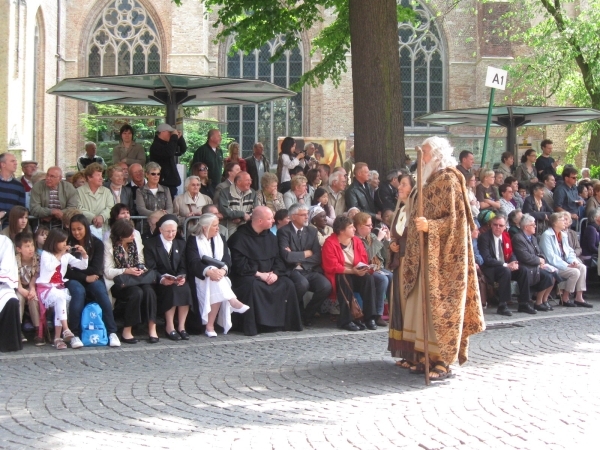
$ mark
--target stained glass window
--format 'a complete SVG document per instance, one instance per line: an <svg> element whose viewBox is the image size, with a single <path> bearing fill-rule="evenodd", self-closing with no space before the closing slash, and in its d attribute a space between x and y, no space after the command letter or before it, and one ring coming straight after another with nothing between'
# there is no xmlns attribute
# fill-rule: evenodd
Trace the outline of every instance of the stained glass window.
<svg viewBox="0 0 600 450"><path fill-rule="evenodd" d="M259 141L263 143L266 154L272 164L276 163L277 153L277 138L281 136L302 136L302 92L291 98L273 101L254 106L227 106L228 135L241 143L242 155L246 157L252 154L253 144ZM282 43L280 39L275 39L262 47L246 55L241 52L228 56L227 65L227 76L248 79L258 79L271 82L279 86L287 88L299 80L303 72L303 61L301 49L296 48L283 54L275 63L268 61Z"/></svg>
<svg viewBox="0 0 600 450"><path fill-rule="evenodd" d="M398 0L403 6L413 8L418 15L419 23L399 23L398 29L400 49L400 58L403 104L404 127L408 128L429 126L427 124L415 122L415 118L431 112L436 112L442 110L444 106L445 88L445 76L443 46L435 20L431 13L419 3L409 0Z"/></svg>
<svg viewBox="0 0 600 450"><path fill-rule="evenodd" d="M155 73L160 71L160 44L155 24L143 6L137 0L115 0L105 7L96 23L95 27L88 44L88 76Z"/></svg>

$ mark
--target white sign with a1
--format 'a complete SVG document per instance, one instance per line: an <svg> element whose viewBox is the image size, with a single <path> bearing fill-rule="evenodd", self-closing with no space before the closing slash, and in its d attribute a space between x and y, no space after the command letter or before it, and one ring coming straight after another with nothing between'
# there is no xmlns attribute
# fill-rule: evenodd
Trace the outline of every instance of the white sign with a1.
<svg viewBox="0 0 600 450"><path fill-rule="evenodd" d="M489 66L488 67L485 85L487 87L494 88L502 90L505 90L507 81L507 71Z"/></svg>

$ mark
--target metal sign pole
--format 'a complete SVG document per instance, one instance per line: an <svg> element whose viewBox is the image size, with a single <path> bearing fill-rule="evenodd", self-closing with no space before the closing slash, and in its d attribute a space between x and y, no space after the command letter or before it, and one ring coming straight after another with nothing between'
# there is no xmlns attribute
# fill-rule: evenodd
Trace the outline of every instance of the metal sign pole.
<svg viewBox="0 0 600 450"><path fill-rule="evenodd" d="M486 158L488 143L491 124L492 111L494 104L495 88L491 88L490 98L487 117L486 127L483 147L482 156L480 167L483 169Z"/></svg>

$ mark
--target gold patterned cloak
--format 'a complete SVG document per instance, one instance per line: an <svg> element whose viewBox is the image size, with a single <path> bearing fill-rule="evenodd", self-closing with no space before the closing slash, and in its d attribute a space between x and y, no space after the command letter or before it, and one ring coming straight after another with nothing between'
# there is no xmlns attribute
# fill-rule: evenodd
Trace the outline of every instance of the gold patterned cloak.
<svg viewBox="0 0 600 450"><path fill-rule="evenodd" d="M458 360L461 365L468 359L468 337L485 329L470 230L475 228L468 199L464 178L454 167L448 167L432 174L423 188L423 215L428 221L428 231L425 235L425 248L428 258L429 300L433 324L442 360L451 363ZM415 206L411 211L403 272L402 294L406 299L419 279L419 238L414 222L418 212Z"/></svg>

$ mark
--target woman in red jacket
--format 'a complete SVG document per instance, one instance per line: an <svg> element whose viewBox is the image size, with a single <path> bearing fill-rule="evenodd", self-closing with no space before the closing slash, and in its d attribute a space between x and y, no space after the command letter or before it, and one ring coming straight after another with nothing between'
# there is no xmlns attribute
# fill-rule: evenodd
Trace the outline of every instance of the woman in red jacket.
<svg viewBox="0 0 600 450"><path fill-rule="evenodd" d="M367 328L374 331L377 327L374 320L375 310L375 291L373 278L368 267L368 259L366 250L361 240L354 236L355 230L351 219L345 216L339 216L334 220L333 227L334 233L326 239L322 249L322 265L325 275L332 284L332 295L337 295L340 311L337 324L341 328L351 331L358 331ZM354 293L358 291L363 301L363 311L365 323L353 317L350 311L350 306Z"/></svg>

